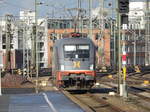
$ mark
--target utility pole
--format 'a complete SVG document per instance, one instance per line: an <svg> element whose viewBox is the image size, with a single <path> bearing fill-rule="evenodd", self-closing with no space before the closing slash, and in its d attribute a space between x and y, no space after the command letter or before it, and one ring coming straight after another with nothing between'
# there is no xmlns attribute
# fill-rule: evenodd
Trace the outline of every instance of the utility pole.
<svg viewBox="0 0 150 112"><path fill-rule="evenodd" d="M104 20L104 0L99 0L100 6L100 16L99 20L100 22L99 21L100 25L100 30L101 44L102 42L101 49L101 55L100 53L101 58L101 62L99 63L102 63L102 67L105 66L105 62L104 51L104 43L105 45L104 38L104 28L105 30L104 23L105 25Z"/></svg>
<svg viewBox="0 0 150 112"><path fill-rule="evenodd" d="M120 96L124 96L122 97L127 98L127 94L126 81L126 57L125 42L125 31L127 30L128 18L127 14L129 11L129 0L118 0L118 28L119 28L118 32L119 30L118 34L119 32L118 43L119 41L118 45L119 49L118 53L119 52L118 56L119 60L119 71L118 75L119 81L118 81L119 83L119 87L118 85ZM121 43L121 36L122 37L122 41L123 43L121 47ZM122 75L121 68L123 69L123 73ZM122 47L122 56L121 55L121 49ZM121 60L121 56L122 58L122 62ZM122 25L122 29L121 27Z"/></svg>
<svg viewBox="0 0 150 112"><path fill-rule="evenodd" d="M126 48L125 43L125 32L127 29L127 24L123 24L122 27L122 31L123 29L122 34L122 39L123 43L122 48L122 66L123 74L121 78L122 78L123 84L121 82L120 87L120 96L124 96L122 97L127 98L127 92L126 79L126 65L127 63L126 58L127 54L126 56L126 51L125 46Z"/></svg>
<svg viewBox="0 0 150 112"><path fill-rule="evenodd" d="M81 2L82 4L81 0L78 0L78 6L77 10L78 20L77 18L78 24L78 33L79 31L82 35L83 31L83 18L85 13L85 9L81 8Z"/></svg>
<svg viewBox="0 0 150 112"><path fill-rule="evenodd" d="M78 8L77 13L77 17L78 15L77 19L78 23L77 21L78 25L78 32L80 32L81 24L81 0L78 0L78 6L77 10Z"/></svg>
<svg viewBox="0 0 150 112"><path fill-rule="evenodd" d="M24 78L26 75L29 79L29 51L27 43L28 43L27 40L28 36L27 32L27 28L26 24L23 23L22 25L23 27L23 74Z"/></svg>
<svg viewBox="0 0 150 112"><path fill-rule="evenodd" d="M38 27L37 22L37 0L35 0L35 45L36 43L35 49L35 53L36 57L35 55L36 61L36 93L38 93L38 81L39 69L39 65L38 60L39 62L38 57L38 43L37 30L37 25Z"/></svg>
<svg viewBox="0 0 150 112"><path fill-rule="evenodd" d="M150 51L149 52L150 48L150 3L149 5L150 1L148 0L147 1L147 8L148 14L147 12L147 17L148 21L147 19L148 26L147 31L148 35L147 33L148 37L148 43L149 41L148 48L148 57L149 55L148 59L149 59L148 61L150 66Z"/></svg>
<svg viewBox="0 0 150 112"><path fill-rule="evenodd" d="M20 29L24 31L22 32L23 34L23 77L25 77L26 71L25 73L26 65L26 60L27 62L26 57L26 35L25 28L24 24L21 25L24 27Z"/></svg>
<svg viewBox="0 0 150 112"><path fill-rule="evenodd" d="M32 41L31 39L32 45L31 55L32 57L32 68L35 69L36 67L36 57L35 59L36 55L36 31L37 17L36 19L37 13L36 15L37 9L37 0L35 0L35 16L34 14L35 18L35 22L32 27Z"/></svg>
<svg viewBox="0 0 150 112"><path fill-rule="evenodd" d="M92 38L93 33L92 30L93 30L92 23L92 0L89 0L89 38L93 39Z"/></svg>
<svg viewBox="0 0 150 112"><path fill-rule="evenodd" d="M113 19L113 14L114 10L113 6L114 6L113 0L110 0L112 1L108 4L111 8L110 14L111 16L111 38L113 38L113 64L112 62L114 71L116 71L117 66L115 65L117 64L116 61L116 20Z"/></svg>
<svg viewBox="0 0 150 112"><path fill-rule="evenodd" d="M5 70L6 68L7 72L10 72L11 68L11 39L12 37L11 32L12 34L11 29L12 16L13 17L12 15L7 15L5 16L6 20L6 61Z"/></svg>
<svg viewBox="0 0 150 112"><path fill-rule="evenodd" d="M118 93L120 93L120 85L122 81L121 80L121 73L122 75L121 68L121 27L120 29L121 25L120 19L121 21L120 17L120 13L118 12L117 16L118 26L117 24L118 30Z"/></svg>
<svg viewBox="0 0 150 112"><path fill-rule="evenodd" d="M134 66L136 66L136 31L134 31L133 35L134 43L133 41L134 47Z"/></svg>
<svg viewBox="0 0 150 112"><path fill-rule="evenodd" d="M113 23L113 34L114 46L114 60L113 58L114 62L114 69L113 67L114 71L118 70L115 68L117 68L116 55L116 19Z"/></svg>
<svg viewBox="0 0 150 112"><path fill-rule="evenodd" d="M32 59L31 64L32 62L32 70L35 70L36 66L36 24L33 24L32 29L32 40L31 38L32 46L31 53Z"/></svg>
<svg viewBox="0 0 150 112"><path fill-rule="evenodd" d="M149 4L149 0L146 0L146 10L145 14L146 12L145 16L146 14L145 20L146 18L146 26L145 24L146 28L145 26L146 33L145 46L145 65L147 65L145 66L150 65L150 58L149 60L150 56L150 52L149 51L150 47L149 43L150 45L150 15L149 6L150 8Z"/></svg>
<svg viewBox="0 0 150 112"><path fill-rule="evenodd" d="M103 15L104 11L104 0L100 0L99 3L100 1L100 19L101 23L100 21L101 27L101 34L103 37L104 24L104 13Z"/></svg>

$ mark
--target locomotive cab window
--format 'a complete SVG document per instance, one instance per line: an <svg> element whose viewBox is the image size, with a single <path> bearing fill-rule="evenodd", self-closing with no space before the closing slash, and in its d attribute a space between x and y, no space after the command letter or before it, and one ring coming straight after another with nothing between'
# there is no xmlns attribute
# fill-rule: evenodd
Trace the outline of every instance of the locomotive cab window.
<svg viewBox="0 0 150 112"><path fill-rule="evenodd" d="M64 46L65 50L66 51L76 51L76 46L74 45L66 45Z"/></svg>
<svg viewBox="0 0 150 112"><path fill-rule="evenodd" d="M89 52L90 48L89 45L64 45L64 57L67 58L89 58Z"/></svg>

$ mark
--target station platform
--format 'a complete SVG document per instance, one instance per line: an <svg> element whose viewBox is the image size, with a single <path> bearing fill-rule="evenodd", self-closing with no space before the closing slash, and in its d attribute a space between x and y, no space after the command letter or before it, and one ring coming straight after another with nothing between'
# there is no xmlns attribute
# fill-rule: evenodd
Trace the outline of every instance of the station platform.
<svg viewBox="0 0 150 112"><path fill-rule="evenodd" d="M49 92L42 92L37 94L33 93L29 94L24 94L4 95L0 96L0 112L83 112L83 110L77 105L69 99L62 93L58 91L51 91Z"/></svg>

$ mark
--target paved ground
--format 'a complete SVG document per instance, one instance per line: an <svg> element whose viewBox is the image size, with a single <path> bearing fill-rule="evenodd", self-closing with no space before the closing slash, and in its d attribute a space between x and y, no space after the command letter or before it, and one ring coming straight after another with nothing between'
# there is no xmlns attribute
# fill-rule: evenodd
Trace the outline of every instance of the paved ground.
<svg viewBox="0 0 150 112"><path fill-rule="evenodd" d="M65 96L62 93L54 91L52 93L52 91L50 92L42 92L38 94L31 93L25 94L4 95L0 96L0 112L83 112L83 110L78 106L71 101Z"/></svg>

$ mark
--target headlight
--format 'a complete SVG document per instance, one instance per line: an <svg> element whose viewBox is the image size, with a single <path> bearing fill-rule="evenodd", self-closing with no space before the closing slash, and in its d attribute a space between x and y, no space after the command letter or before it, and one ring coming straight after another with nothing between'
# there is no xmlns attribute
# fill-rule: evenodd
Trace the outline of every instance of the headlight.
<svg viewBox="0 0 150 112"><path fill-rule="evenodd" d="M94 64L90 65L90 70L93 70L94 66L92 65Z"/></svg>
<svg viewBox="0 0 150 112"><path fill-rule="evenodd" d="M64 70L64 65L61 65L61 70Z"/></svg>

